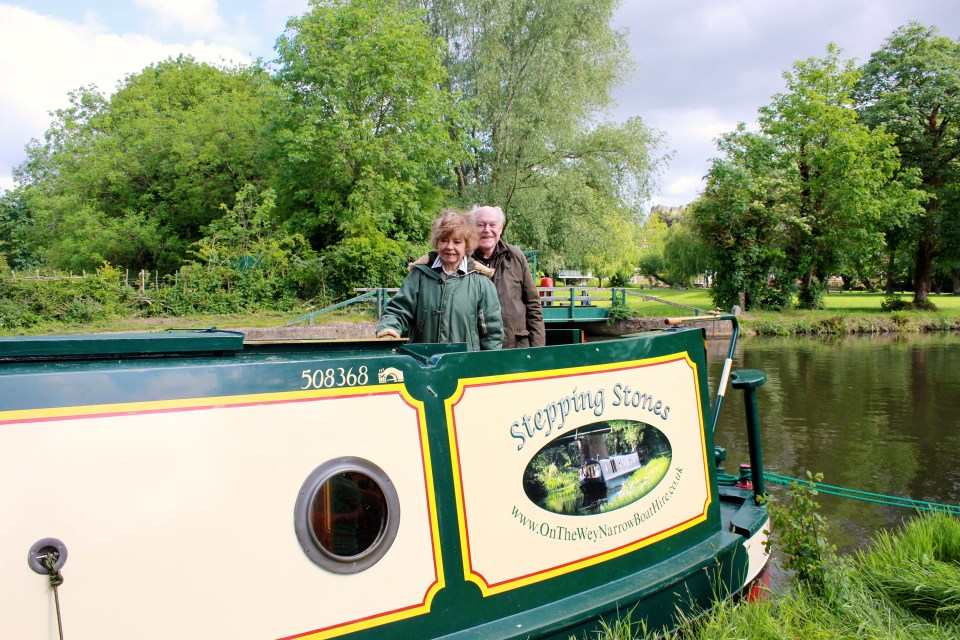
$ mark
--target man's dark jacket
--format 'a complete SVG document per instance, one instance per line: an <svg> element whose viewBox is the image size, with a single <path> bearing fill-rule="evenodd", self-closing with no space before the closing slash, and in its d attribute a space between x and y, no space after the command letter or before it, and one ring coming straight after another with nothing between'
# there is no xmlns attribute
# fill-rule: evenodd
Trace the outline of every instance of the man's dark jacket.
<svg viewBox="0 0 960 640"><path fill-rule="evenodd" d="M474 259L494 269L493 281L499 297L504 330L503 349L545 346L545 331L538 291L534 282L525 255L518 249L499 240L490 259L484 259L479 248L474 253Z"/></svg>

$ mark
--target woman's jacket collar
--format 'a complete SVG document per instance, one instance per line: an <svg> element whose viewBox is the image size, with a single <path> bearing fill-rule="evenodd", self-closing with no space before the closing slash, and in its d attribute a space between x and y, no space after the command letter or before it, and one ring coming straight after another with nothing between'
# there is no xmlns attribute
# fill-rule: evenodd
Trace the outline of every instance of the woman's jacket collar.
<svg viewBox="0 0 960 640"><path fill-rule="evenodd" d="M436 257L436 252L432 252L422 256L415 261L408 264L408 270L410 271L421 266L423 270L435 274L437 273L428 265L432 264ZM475 271L491 279L494 274L494 269L488 267L477 261L471 256L467 256L468 274Z"/></svg>

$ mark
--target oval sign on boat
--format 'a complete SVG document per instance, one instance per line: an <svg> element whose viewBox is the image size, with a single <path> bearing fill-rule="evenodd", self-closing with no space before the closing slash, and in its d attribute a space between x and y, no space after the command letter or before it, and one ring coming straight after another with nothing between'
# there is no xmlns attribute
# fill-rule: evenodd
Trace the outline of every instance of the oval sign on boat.
<svg viewBox="0 0 960 640"><path fill-rule="evenodd" d="M665 476L671 464L672 448L665 434L652 425L632 420L610 420L588 424L565 436L552 440L533 457L524 470L523 487L528 498L539 507L550 512L567 515L590 515L607 512L627 506L653 490Z"/></svg>

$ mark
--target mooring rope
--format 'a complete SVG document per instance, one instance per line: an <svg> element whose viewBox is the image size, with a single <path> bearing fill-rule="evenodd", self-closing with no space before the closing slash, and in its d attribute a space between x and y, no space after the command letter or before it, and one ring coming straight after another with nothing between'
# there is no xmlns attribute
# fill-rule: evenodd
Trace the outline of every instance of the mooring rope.
<svg viewBox="0 0 960 640"><path fill-rule="evenodd" d="M874 493L838 486L814 482L813 487L818 493L883 505L906 508L922 511L943 512L960 517L960 505L954 505L918 500L894 495ZM811 481L770 472L764 472L764 478L766 482L788 486L793 484L804 485ZM731 486L743 480L751 480L748 469L742 469L743 477L718 472L718 481L720 485Z"/></svg>
<svg viewBox="0 0 960 640"><path fill-rule="evenodd" d="M41 560L42 565L49 571L49 582L54 592L59 636L60 640L64 639L58 588L64 581L62 574L56 566L58 558L56 552L49 552Z"/></svg>

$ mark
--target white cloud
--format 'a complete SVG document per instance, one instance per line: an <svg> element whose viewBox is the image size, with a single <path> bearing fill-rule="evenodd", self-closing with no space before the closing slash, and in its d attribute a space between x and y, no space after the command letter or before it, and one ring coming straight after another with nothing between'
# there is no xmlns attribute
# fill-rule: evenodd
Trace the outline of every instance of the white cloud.
<svg viewBox="0 0 960 640"><path fill-rule="evenodd" d="M656 200L657 204L674 207L687 205L701 193L704 186L702 173L673 173L664 186Z"/></svg>
<svg viewBox="0 0 960 640"><path fill-rule="evenodd" d="M188 33L199 33L203 34L215 32L223 26L223 21L218 12L218 0L134 0L135 4L150 11L161 27L166 28L176 26Z"/></svg>
<svg viewBox="0 0 960 640"><path fill-rule="evenodd" d="M287 19L305 14L310 8L307 0L264 0L264 11L265 19L278 24L281 26L281 30ZM280 31L278 31L276 36L280 36Z"/></svg>
<svg viewBox="0 0 960 640"><path fill-rule="evenodd" d="M739 120L755 127L758 108L769 103L774 94L785 90L782 73L799 60L825 55L827 43L834 42L844 50L844 55L862 64L896 28L912 20L940 27L943 33L955 39L960 31L960 13L955 0L790 0L677 0L667 3L626 0L613 21L627 30L631 56L637 65L634 77L616 92L618 118L641 116L648 124L666 132L675 153L655 202L674 205L692 201L703 186L701 178L709 167L709 158L718 155L712 140L721 133L731 131ZM682 185L692 183L691 176L698 176L699 187L682 194Z"/></svg>
<svg viewBox="0 0 960 640"><path fill-rule="evenodd" d="M235 48L201 40L186 44L163 42L152 37L134 33L113 34L90 16L83 24L42 15L23 8L0 4L0 112L2 119L0 130L0 187L10 187L12 167L24 160L23 147L33 138L41 138L50 123L50 112L69 106L68 92L93 83L104 94L112 94L119 81L149 65L184 53L204 62L237 64L250 62L250 57Z"/></svg>

